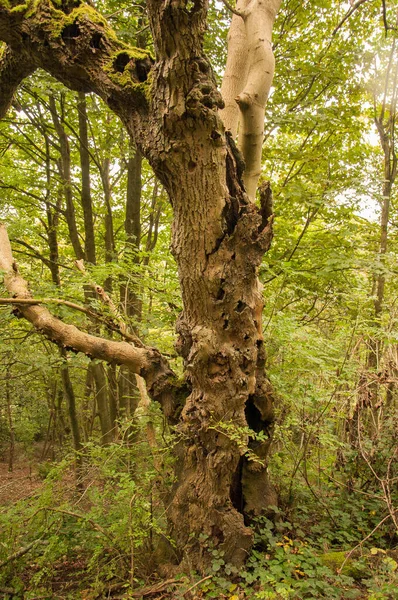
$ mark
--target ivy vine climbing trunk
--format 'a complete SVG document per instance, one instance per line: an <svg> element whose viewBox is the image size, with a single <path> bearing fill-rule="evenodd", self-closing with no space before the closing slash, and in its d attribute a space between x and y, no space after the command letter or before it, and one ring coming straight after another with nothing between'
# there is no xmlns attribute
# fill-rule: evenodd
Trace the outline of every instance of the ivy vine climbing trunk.
<svg viewBox="0 0 398 600"><path fill-rule="evenodd" d="M41 306L22 306L20 312L54 341L119 364L126 364L145 379L150 395L160 402L170 423L176 424L178 436L176 482L169 499L168 514L171 530L182 556L201 569L210 559L199 534L209 535L228 562L243 563L254 537L247 523L275 499L267 478L266 457L272 432L273 417L271 388L264 372L265 354L261 322L263 296L257 270L272 240L272 204L269 184L261 185L261 208L252 203L244 185L243 160L231 134L227 134L219 112L224 106L210 64L203 51L203 37L206 27L208 4L206 0L148 0L147 8L156 57L154 61L143 49L131 48L118 41L103 17L90 6L78 3L78 7L62 11L49 0L39 0L34 10L13 10L14 4L0 3L0 36L14 53L28 50L36 68L40 66L74 90L97 93L119 115L142 155L146 157L168 194L173 209L172 252L177 262L183 306L177 325L177 348L184 361L184 382L177 382L165 359L155 349L92 337L56 320ZM0 245L0 262L6 266L8 286L17 303L19 290L26 299L27 288L12 271L12 258L7 246L2 260ZM0 116L9 106L9 96L0 105ZM14 88L25 74L16 73Z"/></svg>

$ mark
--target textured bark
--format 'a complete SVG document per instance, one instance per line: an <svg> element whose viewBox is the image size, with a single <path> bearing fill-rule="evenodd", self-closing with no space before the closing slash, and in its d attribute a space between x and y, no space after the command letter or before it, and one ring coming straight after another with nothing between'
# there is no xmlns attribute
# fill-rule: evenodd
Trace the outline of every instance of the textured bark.
<svg viewBox="0 0 398 600"><path fill-rule="evenodd" d="M63 17L55 14L48 1L42 0L34 17L21 17L20 29L33 39L32 52L36 63L75 90L97 92L121 118L140 151L149 161L168 194L173 208L172 251L177 262L184 310L178 321L178 350L183 358L186 381L178 395L177 386L164 386L164 378L170 380L170 371L161 356L151 348L133 348L128 344L100 340L54 321L41 307L23 308L24 314L48 335L105 360L126 364L145 378L149 393L160 399L170 422L182 399L185 403L177 429L182 439L178 446L177 479L170 498L168 516L177 545L198 569L210 560L199 540L200 532L211 536L215 546L224 551L226 560L240 565L252 543L252 531L244 520L261 512L271 497L265 462L268 444L251 439L256 432L265 432L271 439L273 418L271 390L264 373L265 354L262 336L261 317L263 301L257 270L272 238L271 197L269 187L263 186L261 209L249 201L242 180L242 158L230 136L226 135L218 110L224 106L209 63L203 52L203 35L206 27L207 3L203 0L195 0L189 8L185 0L148 0L147 6L157 59L148 78L151 61L142 51L127 52L93 10L85 9L84 17L75 10L67 15L73 29L62 29ZM9 14L3 8L0 12L0 37ZM246 450L249 446L256 461L249 461ZM12 293L13 276L9 273L8 289ZM10 44L22 45L20 38Z"/></svg>
<svg viewBox="0 0 398 600"><path fill-rule="evenodd" d="M3 118L11 104L14 95L20 83L36 69L31 61L27 56L25 52L23 56L7 47L0 59L0 118Z"/></svg>

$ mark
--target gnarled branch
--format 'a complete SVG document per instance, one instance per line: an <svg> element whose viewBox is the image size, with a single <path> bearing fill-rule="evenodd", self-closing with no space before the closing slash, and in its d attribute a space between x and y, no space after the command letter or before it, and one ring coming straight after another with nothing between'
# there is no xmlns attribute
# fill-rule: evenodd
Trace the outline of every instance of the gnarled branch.
<svg viewBox="0 0 398 600"><path fill-rule="evenodd" d="M118 39L104 17L91 6L82 2L70 12L64 12L56 7L51 0L38 0L32 9L29 2L16 8L8 8L8 2L0 2L0 39L7 43L14 56L18 55L19 61L16 72L21 72L19 77L12 76L7 105L18 84L30 72L26 65L26 55L29 48L29 64L42 68L71 89L80 92L96 92L122 119L131 132L140 125L143 119L136 119L138 113L146 113L148 104L144 83L151 68L152 62L147 51L129 46Z"/></svg>

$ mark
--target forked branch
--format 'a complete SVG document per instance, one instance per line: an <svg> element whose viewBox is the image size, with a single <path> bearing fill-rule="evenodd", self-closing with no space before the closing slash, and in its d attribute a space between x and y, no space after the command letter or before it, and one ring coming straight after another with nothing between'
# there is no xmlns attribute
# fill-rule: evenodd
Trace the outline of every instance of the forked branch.
<svg viewBox="0 0 398 600"><path fill-rule="evenodd" d="M275 64L271 41L273 24L282 0L239 0L232 21L228 41L228 59L222 87L222 95L225 102L225 109L221 113L226 128L230 130L234 138L238 134L238 147L242 152L246 165L243 178L249 197L254 200L261 171L261 160L264 131L264 120L265 108L272 83ZM238 79L235 73L239 73Z"/></svg>

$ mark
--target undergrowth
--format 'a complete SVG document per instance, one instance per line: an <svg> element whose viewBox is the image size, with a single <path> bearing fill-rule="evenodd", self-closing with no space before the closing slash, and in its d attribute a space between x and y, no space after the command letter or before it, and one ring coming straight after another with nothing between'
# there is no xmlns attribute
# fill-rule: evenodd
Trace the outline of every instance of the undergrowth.
<svg viewBox="0 0 398 600"><path fill-rule="evenodd" d="M242 570L224 561L224 554L205 534L198 537L203 550L211 554L211 567L207 573L166 571L165 564L177 550L167 533L167 493L173 481L169 447L175 442L162 431L161 422L157 423L155 439L146 433L158 416L140 419L139 427L130 422L121 432L119 442L103 447L89 442L83 449L83 467L76 480L73 455L57 463L42 462L38 469L43 483L33 496L2 508L0 512L0 591L7 600L42 598L46 599L145 598L256 600L352 599L391 600L398 598L398 565L397 534L387 511L384 492L365 477L366 469L347 451L344 455L344 476L337 467L323 478L313 470L304 478L296 475L292 486L290 465L280 469L278 493L281 505L269 509L268 516L254 520L255 544ZM275 452L273 469L287 457ZM382 446L379 455L373 451L375 468L384 455ZM355 478L356 483L352 487L337 484ZM390 501L396 502L394 489Z"/></svg>

